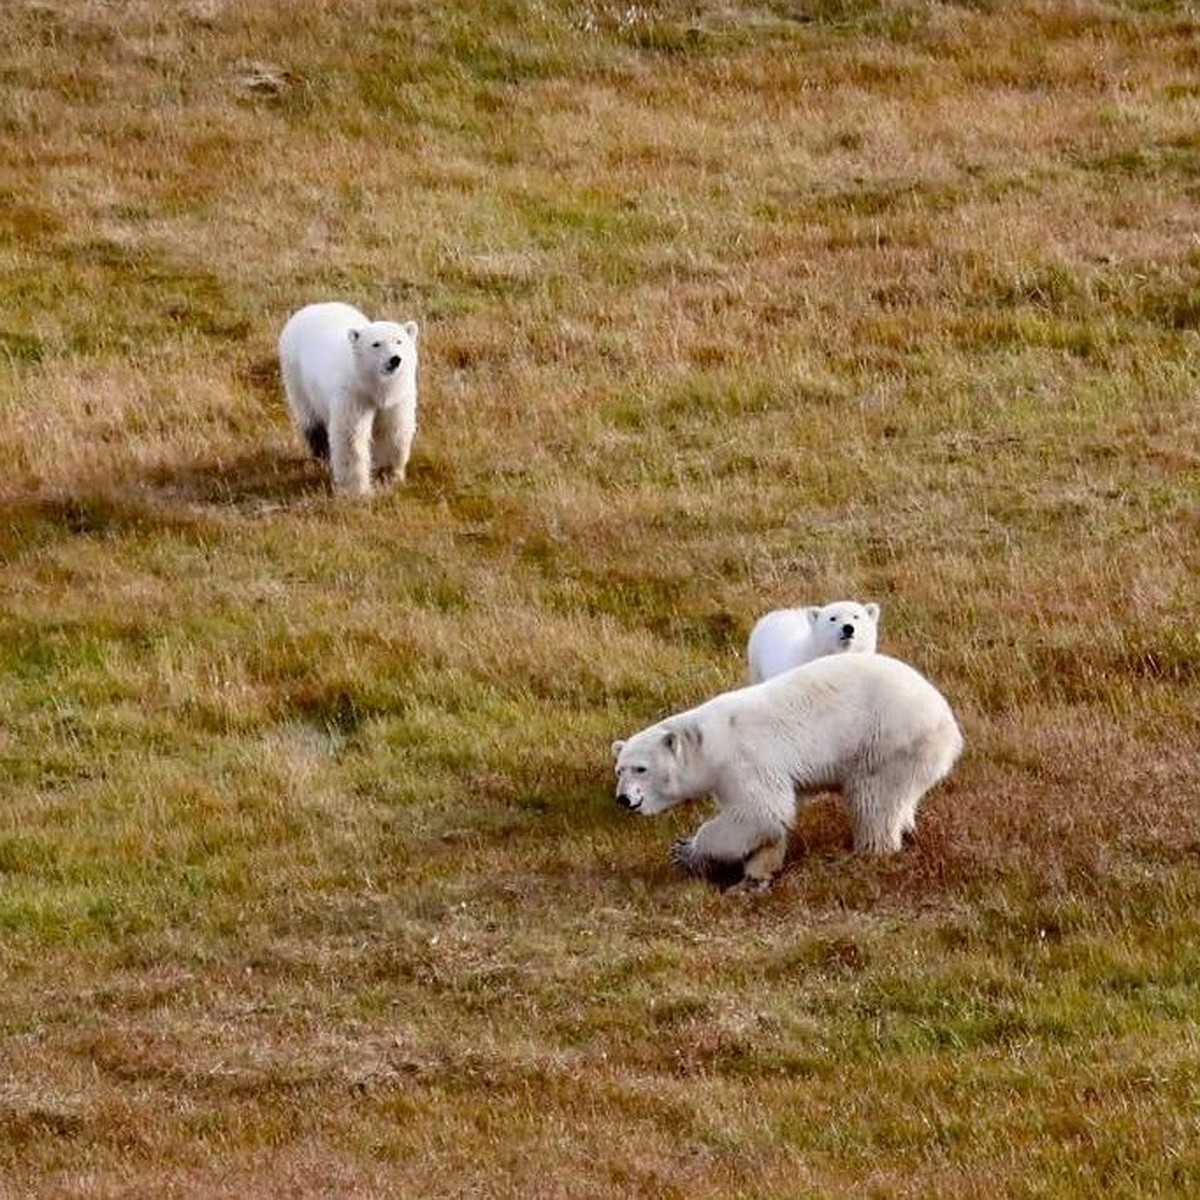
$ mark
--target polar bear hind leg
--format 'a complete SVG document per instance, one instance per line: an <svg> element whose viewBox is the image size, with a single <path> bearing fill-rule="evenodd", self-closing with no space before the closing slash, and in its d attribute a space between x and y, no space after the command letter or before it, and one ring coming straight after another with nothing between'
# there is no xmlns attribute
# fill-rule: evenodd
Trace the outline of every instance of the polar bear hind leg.
<svg viewBox="0 0 1200 1200"><path fill-rule="evenodd" d="M324 424L315 420L313 423L304 427L302 432L314 458L321 461L328 461L330 457L330 449L328 429Z"/></svg>
<svg viewBox="0 0 1200 1200"><path fill-rule="evenodd" d="M916 787L910 779L898 779L895 772L881 772L847 784L843 788L843 798L852 829L854 849L859 852L886 854L902 849L906 821L910 832L915 826L915 808L924 789Z"/></svg>
<svg viewBox="0 0 1200 1200"><path fill-rule="evenodd" d="M295 426L304 438L314 458L327 461L330 455L328 430L323 420L317 416L298 373L285 364L283 371L283 381L286 398Z"/></svg>
<svg viewBox="0 0 1200 1200"><path fill-rule="evenodd" d="M917 807L923 795L948 773L957 754L957 730L955 739L928 738L912 755L898 756L856 779L847 781L843 788L843 798L852 825L855 850L881 854L897 852L915 835Z"/></svg>

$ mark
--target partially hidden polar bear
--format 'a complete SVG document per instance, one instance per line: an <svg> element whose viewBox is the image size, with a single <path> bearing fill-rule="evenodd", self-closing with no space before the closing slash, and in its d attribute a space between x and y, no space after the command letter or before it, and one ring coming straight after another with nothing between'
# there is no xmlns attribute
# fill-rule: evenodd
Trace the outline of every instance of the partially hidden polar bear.
<svg viewBox="0 0 1200 1200"><path fill-rule="evenodd" d="M816 607L780 609L766 614L754 625L747 646L749 682L757 683L824 655L847 652L875 652L880 614L879 604L843 600Z"/></svg>
<svg viewBox="0 0 1200 1200"><path fill-rule="evenodd" d="M722 694L699 706L668 718L614 745L617 802L643 816L663 812L683 801L712 794L719 811L689 838L676 843L671 857L687 871L719 884L766 887L782 868L800 794L829 790L840 791L852 826L855 850L884 853L900 850L905 836L914 832L917 805L924 794L950 772L963 747L963 738L948 702L926 678L902 661L878 654L825 656L767 681Z"/></svg>
<svg viewBox="0 0 1200 1200"><path fill-rule="evenodd" d="M278 343L282 379L293 421L315 457L329 460L335 491L352 496L365 496L371 492L373 473L381 477L395 476L403 483L417 427L417 322L371 321L353 306L339 302L309 304L293 314L283 328Z"/></svg>

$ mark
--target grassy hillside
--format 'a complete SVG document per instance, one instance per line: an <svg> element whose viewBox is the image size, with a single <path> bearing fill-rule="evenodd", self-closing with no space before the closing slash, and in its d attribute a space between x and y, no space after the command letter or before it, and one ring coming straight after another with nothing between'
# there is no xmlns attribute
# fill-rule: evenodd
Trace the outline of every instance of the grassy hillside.
<svg viewBox="0 0 1200 1200"><path fill-rule="evenodd" d="M0 45L0 898L0 1196L974 1197L1182 1196L1200 1191L1200 24L1194 4L843 0L376 2L10 0ZM786 873L767 896L737 900L674 874L666 851L702 819L696 808L641 822L613 804L609 742L742 680L745 635L767 608L847 596L883 604L881 647L926 671L960 713L969 752L922 808L917 846L887 861L856 857L833 799L805 812ZM422 325L422 422L406 486L361 504L337 502L287 424L273 346L289 311L325 297Z"/></svg>

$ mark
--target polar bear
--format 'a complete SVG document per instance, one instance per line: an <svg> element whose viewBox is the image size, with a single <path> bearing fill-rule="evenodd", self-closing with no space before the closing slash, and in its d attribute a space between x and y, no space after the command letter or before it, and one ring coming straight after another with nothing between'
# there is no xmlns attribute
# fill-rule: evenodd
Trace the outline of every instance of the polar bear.
<svg viewBox="0 0 1200 1200"><path fill-rule="evenodd" d="M338 301L306 305L291 316L281 332L278 345L283 383L293 421L315 457L329 460L335 490L349 496L365 496L371 492L372 471L384 478L394 474L403 483L417 425L417 322L371 321L353 306Z"/></svg>
<svg viewBox="0 0 1200 1200"><path fill-rule="evenodd" d="M781 609L766 614L754 626L747 645L749 682L757 683L824 655L847 652L875 652L881 610L879 604L843 600L816 607Z"/></svg>
<svg viewBox="0 0 1200 1200"><path fill-rule="evenodd" d="M914 832L917 805L923 795L950 772L963 747L963 738L948 702L924 676L900 660L877 654L827 655L762 683L730 691L613 744L617 802L643 816L662 812L685 800L712 793L719 811L690 838L676 843L671 857L687 871L721 884L766 887L782 867L799 794L839 789L851 822L856 850L887 854L899 850L905 836Z"/></svg>

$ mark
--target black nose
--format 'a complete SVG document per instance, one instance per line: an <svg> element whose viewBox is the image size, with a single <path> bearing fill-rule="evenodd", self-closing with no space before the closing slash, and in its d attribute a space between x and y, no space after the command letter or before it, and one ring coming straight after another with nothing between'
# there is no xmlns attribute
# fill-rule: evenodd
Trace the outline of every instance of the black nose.
<svg viewBox="0 0 1200 1200"><path fill-rule="evenodd" d="M841 632L842 639L849 639L853 637L855 632L855 627L851 624L843 624Z"/></svg>
<svg viewBox="0 0 1200 1200"><path fill-rule="evenodd" d="M386 365L389 372L393 372L398 368L402 361L399 356L392 356L388 361Z"/></svg>
<svg viewBox="0 0 1200 1200"><path fill-rule="evenodd" d="M629 796L623 793L619 793L616 798L619 804L628 809L633 808L633 801Z"/></svg>

